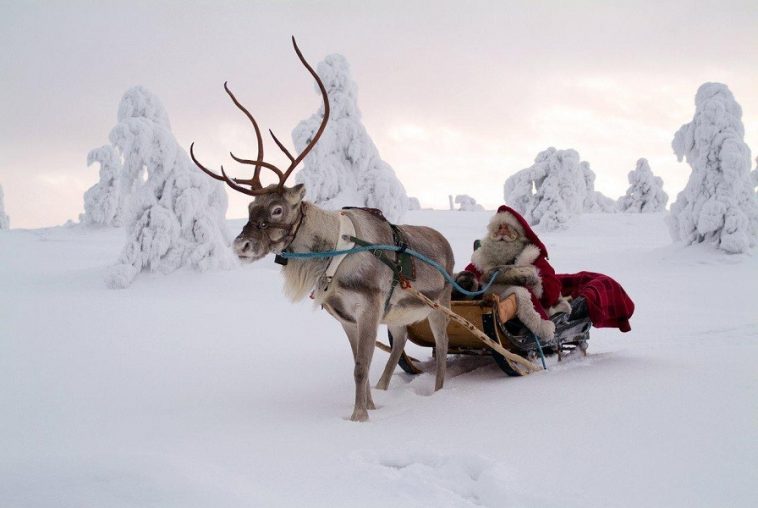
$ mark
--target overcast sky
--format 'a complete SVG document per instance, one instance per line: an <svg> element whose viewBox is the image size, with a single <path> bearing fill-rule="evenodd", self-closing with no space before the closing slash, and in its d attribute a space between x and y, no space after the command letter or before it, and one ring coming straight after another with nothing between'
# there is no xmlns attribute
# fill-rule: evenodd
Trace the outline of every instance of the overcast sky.
<svg viewBox="0 0 758 508"><path fill-rule="evenodd" d="M418 197L423 206L447 207L447 194L467 193L491 209L502 203L502 185L509 175L532 164L538 152L550 146L576 149L597 175L596 188L615 199L628 187L626 176L639 157L646 157L672 197L683 188L691 169L677 161L669 145L675 131L693 117L695 91L705 81L726 82L742 106L747 142L756 154L758 141L758 1L678 1L638 2L584 1L405 1L83 2L0 2L0 179L12 228L48 226L79 218L83 192L97 181L98 166L86 167L87 151L106 143L122 95L131 85L144 85L161 99L169 114L174 134L184 147L196 140L205 160L228 164L228 151L253 153L254 139L246 119L231 105L221 86L226 79L262 125L287 138L297 123L319 109L320 98L291 48L290 35L295 35L306 57L314 64L330 53L342 53L351 64L364 124L383 157L394 169L410 195ZM228 218L244 216L246 197L231 190ZM267 153L280 162L277 148L269 143Z"/></svg>

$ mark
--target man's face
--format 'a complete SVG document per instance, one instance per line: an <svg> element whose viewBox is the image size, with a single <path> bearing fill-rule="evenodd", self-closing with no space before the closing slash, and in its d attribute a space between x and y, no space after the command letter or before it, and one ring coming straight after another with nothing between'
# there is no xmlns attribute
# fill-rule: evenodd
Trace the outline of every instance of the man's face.
<svg viewBox="0 0 758 508"><path fill-rule="evenodd" d="M493 236L495 240L504 241L513 241L519 238L519 233L511 226L504 222L499 224L499 225Z"/></svg>

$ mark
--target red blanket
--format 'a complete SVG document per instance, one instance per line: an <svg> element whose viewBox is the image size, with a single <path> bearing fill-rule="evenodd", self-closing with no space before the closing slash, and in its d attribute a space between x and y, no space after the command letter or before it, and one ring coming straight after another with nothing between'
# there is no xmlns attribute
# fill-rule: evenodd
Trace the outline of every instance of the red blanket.
<svg viewBox="0 0 758 508"><path fill-rule="evenodd" d="M634 311L634 304L620 284L610 277L602 274L584 271L574 274L556 274L562 285L561 293L565 296L570 296L574 298L581 296L586 300L590 317L594 327L615 327L624 333L631 330L629 319Z"/></svg>

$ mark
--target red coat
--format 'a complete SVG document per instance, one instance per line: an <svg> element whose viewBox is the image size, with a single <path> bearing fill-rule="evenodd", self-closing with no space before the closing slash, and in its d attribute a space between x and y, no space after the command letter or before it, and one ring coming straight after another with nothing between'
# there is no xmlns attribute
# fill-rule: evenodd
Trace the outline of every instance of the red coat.
<svg viewBox="0 0 758 508"><path fill-rule="evenodd" d="M547 310L556 305L561 297L561 282L556 276L555 272L545 256L541 255L531 263L537 269L538 275L541 281L541 287L537 287L527 288L530 292L535 310L540 314L543 319L549 319ZM481 284L485 284L490 281L482 280L482 272L471 262L464 270L473 273Z"/></svg>
<svg viewBox="0 0 758 508"><path fill-rule="evenodd" d="M547 249L531 228L527 221L516 211L505 205L498 207L497 213L507 213L513 216L519 223L523 229L526 237L533 247L527 246L517 258L516 264L521 266L528 265L534 266L541 282L539 286L527 288L530 292L534 307L543 319L548 319L548 310L556 305L561 298L561 284L556 276L555 271L548 261ZM485 284L489 281L481 281L482 271L473 262L464 269L474 274L481 284Z"/></svg>
<svg viewBox="0 0 758 508"><path fill-rule="evenodd" d="M546 248L523 217L510 207L504 205L498 208L498 213L508 212L520 223L530 244L516 259L515 264L520 266L531 265L535 267L541 284L535 287L528 287L534 308L543 319L549 319L548 310L556 306L563 297L585 297L590 317L595 327L615 327L626 333L630 328L629 319L634 311L634 304L619 283L606 275L590 272L580 272L576 274L557 274L549 262ZM482 280L482 269L472 262L464 270L473 273L482 285L490 281Z"/></svg>

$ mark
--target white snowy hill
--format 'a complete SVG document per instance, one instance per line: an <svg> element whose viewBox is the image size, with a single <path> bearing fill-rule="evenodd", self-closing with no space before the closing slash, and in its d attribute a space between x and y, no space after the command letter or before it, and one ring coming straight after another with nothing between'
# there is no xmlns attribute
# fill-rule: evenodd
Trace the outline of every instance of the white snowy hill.
<svg viewBox="0 0 758 508"><path fill-rule="evenodd" d="M559 272L600 271L619 280L637 305L630 333L593 329L588 357L549 363L549 370L522 378L507 378L489 358L450 357L445 389L434 394L432 374L411 378L398 370L387 392L373 391L378 406L365 425L347 421L353 406L352 356L337 321L307 304L291 305L281 294L280 270L271 259L229 271L181 271L168 276L142 276L127 290L106 289L103 276L124 245L123 230L74 227L0 231L0 505L10 507L185 507L325 506L404 507L675 507L754 506L758 495L758 314L754 300L758 275L758 256L718 254L702 246L687 248L672 246L661 214L583 214L565 231L539 233L550 251L552 264ZM480 236L491 214L419 211L408 213L405 221L440 228L455 248L458 270L467 264L473 238ZM371 380L377 381L387 355L376 351ZM415 348L412 356L429 359L429 351ZM230 230L239 231L243 221L231 221Z"/></svg>

